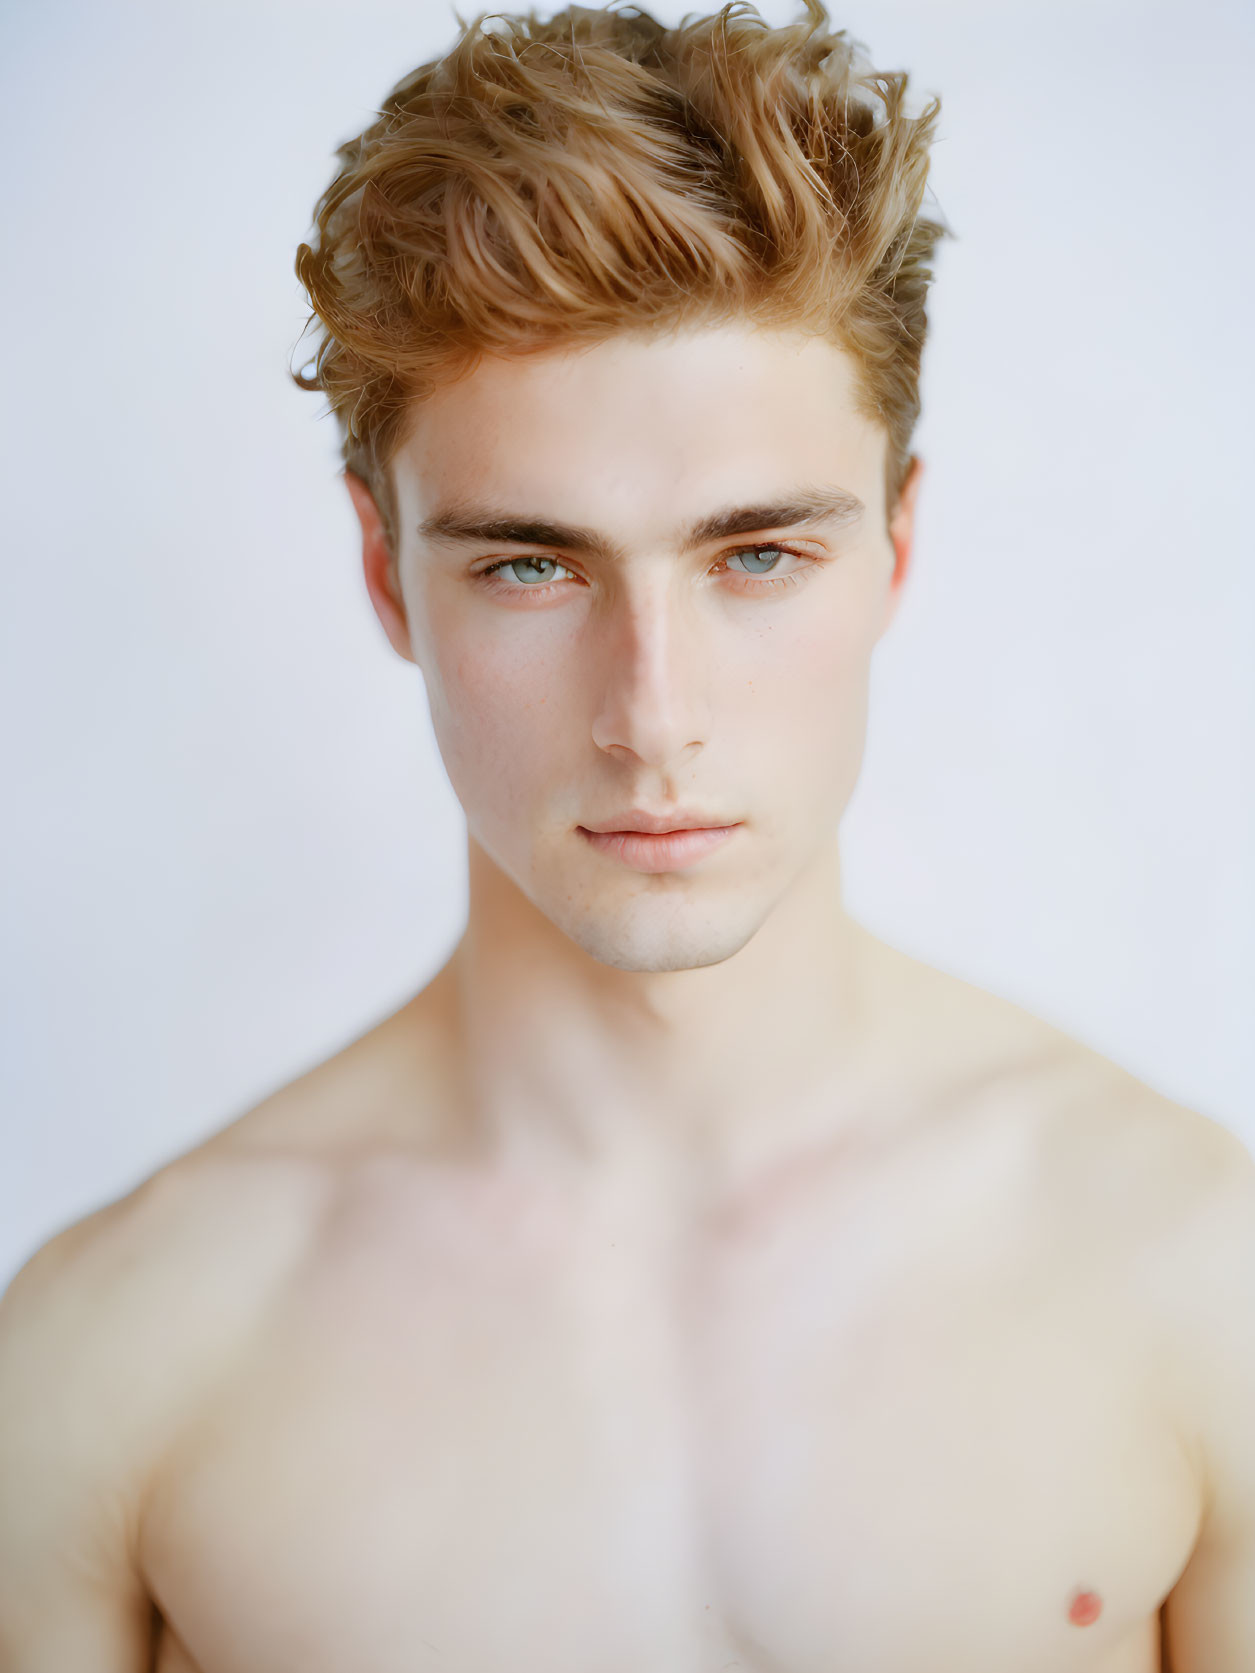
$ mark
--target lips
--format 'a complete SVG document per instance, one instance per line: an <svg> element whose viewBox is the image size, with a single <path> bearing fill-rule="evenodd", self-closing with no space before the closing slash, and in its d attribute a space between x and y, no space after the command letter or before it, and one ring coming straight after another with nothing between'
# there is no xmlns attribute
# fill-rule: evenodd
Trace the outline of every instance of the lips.
<svg viewBox="0 0 1255 1673"><path fill-rule="evenodd" d="M580 828L599 834L629 832L660 835L672 832L696 829L722 829L737 823L720 814L683 809L656 812L640 809L631 809L602 821L588 823Z"/></svg>
<svg viewBox="0 0 1255 1673"><path fill-rule="evenodd" d="M640 872L655 873L681 871L693 866L734 836L740 826L733 824L720 827L688 828L652 834L626 830L595 832L586 827L579 827L584 840L604 855Z"/></svg>

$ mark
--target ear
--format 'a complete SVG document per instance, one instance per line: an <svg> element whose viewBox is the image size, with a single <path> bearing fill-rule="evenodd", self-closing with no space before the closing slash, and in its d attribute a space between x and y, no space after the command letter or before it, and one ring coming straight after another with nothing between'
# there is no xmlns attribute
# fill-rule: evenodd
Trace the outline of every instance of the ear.
<svg viewBox="0 0 1255 1673"><path fill-rule="evenodd" d="M397 569L378 507L366 481L348 469L342 473L361 528L363 569L367 588L374 609L392 646L404 660L416 663L411 644L404 604L397 578Z"/></svg>
<svg viewBox="0 0 1255 1673"><path fill-rule="evenodd" d="M894 567L886 599L886 607L880 633L884 633L892 621L900 605L912 557L917 494L924 469L924 462L920 456L914 454L889 525L889 533L895 556Z"/></svg>

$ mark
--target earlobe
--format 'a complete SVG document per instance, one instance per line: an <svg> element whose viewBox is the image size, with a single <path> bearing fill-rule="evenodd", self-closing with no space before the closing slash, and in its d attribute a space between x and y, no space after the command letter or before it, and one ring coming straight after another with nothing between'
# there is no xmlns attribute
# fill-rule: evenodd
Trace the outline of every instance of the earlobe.
<svg viewBox="0 0 1255 1673"><path fill-rule="evenodd" d="M397 578L397 569L376 502L366 482L351 470L345 469L343 475L361 529L363 573L372 604L391 645L404 660L415 663L404 606Z"/></svg>

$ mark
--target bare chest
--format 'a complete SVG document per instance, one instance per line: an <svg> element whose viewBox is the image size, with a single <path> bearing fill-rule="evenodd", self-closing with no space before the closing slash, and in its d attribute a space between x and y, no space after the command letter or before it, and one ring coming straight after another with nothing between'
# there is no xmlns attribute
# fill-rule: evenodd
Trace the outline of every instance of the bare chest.
<svg viewBox="0 0 1255 1673"><path fill-rule="evenodd" d="M336 1221L165 1464L144 1536L150 1584L170 1627L160 1672L251 1673L301 1667L304 1673L620 1673L836 1673L1156 1673L1156 1610L1188 1558L1198 1520L1194 1490L1127 1265L1025 1215L972 1174L956 1194L919 1196L902 1180L843 1194L815 1178L689 1241L612 1198L570 1207L544 1198L401 1183L362 1198Z"/></svg>

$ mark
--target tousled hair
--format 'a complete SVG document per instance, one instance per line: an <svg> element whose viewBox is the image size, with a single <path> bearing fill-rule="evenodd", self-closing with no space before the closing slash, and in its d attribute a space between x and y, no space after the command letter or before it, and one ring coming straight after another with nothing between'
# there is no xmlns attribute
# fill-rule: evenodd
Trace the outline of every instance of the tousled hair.
<svg viewBox="0 0 1255 1673"><path fill-rule="evenodd" d="M821 0L802 0L807 18L771 28L748 0L667 27L642 8L613 1L602 10L571 4L544 22L535 14L478 13L446 53L403 77L366 130L337 148L341 166L315 207L313 242L300 244L295 264L321 334L315 358L292 376L301 388L325 392L340 427L344 465L370 486L395 557L396 510L390 467L415 404L473 369L481 355L517 356L634 333L650 334L729 321L819 335L846 351L856 364L856 409L886 431L886 518L909 471L934 246L951 228L920 214L940 100L933 96L915 118L904 111L908 73L874 70L861 43L833 30ZM502 20L503 30L483 31L484 18Z"/></svg>

